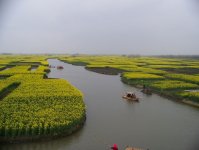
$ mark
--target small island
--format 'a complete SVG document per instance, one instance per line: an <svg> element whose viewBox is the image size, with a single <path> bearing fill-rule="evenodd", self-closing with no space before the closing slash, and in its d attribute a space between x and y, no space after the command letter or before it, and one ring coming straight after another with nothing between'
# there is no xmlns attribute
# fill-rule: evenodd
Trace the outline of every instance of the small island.
<svg viewBox="0 0 199 150"><path fill-rule="evenodd" d="M1 76L0 85L0 93L1 97L0 102L0 142L14 142L38 140L42 139L43 140L69 135L82 127L86 118L85 105L83 99L83 93L73 86L67 81L63 79L47 79L47 72L51 71L49 69L47 60L47 56L8 56L1 56L1 62L5 65L1 67L0 76Z"/></svg>

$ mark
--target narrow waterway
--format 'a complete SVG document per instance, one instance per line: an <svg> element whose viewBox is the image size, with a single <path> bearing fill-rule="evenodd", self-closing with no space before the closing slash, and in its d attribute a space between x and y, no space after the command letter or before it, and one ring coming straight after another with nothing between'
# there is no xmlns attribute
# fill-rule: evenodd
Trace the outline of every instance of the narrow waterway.
<svg viewBox="0 0 199 150"><path fill-rule="evenodd" d="M120 150L122 150L128 145L153 150L195 150L199 149L199 145L198 141L199 135L199 109L192 107L166 99L154 94L151 96L147 96L140 92L140 90L122 83L119 76L102 75L85 70L84 67L70 65L54 59L49 60L50 65L55 66L61 65L65 68L62 70L57 70L56 68L52 68L48 78L62 78L67 80L82 91L84 94L84 99L87 106L87 119L83 128L79 131L70 136L49 141L18 144L11 144L1 145L1 150L79 150L77 149L86 150L108 150L113 143L117 143ZM121 96L126 91L134 91L141 98L140 103L131 103L122 99Z"/></svg>

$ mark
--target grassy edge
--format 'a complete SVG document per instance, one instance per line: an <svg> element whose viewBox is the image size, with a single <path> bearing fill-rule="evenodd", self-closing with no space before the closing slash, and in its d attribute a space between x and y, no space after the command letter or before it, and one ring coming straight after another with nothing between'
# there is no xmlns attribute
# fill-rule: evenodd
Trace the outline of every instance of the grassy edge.
<svg viewBox="0 0 199 150"><path fill-rule="evenodd" d="M171 93L169 93L165 91L160 91L156 89L154 89L150 87L149 89L153 92L151 93L159 94L157 95L161 96L165 98L169 98L168 99L183 103L185 104L199 108L199 103L197 103L193 101L191 101L188 99L183 98ZM127 79L122 76L121 79L122 82L126 84L130 85L134 87L142 89L140 88L144 87L140 84L133 84L130 82L131 81Z"/></svg>
<svg viewBox="0 0 199 150"><path fill-rule="evenodd" d="M61 137L65 137L70 135L74 133L79 131L84 126L86 119L86 112L83 117L80 122L80 123L77 124L61 134L53 135L45 135L29 136L13 137L0 137L0 143L21 143L25 142L40 141L47 141L52 139L56 139Z"/></svg>

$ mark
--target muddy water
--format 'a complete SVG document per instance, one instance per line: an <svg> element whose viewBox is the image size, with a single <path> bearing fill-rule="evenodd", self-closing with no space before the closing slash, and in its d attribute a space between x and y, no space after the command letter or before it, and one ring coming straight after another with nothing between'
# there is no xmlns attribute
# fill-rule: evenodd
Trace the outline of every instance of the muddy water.
<svg viewBox="0 0 199 150"><path fill-rule="evenodd" d="M57 70L56 68L52 68L49 74L49 78L63 78L69 80L72 84L78 88L84 93L84 97L87 108L87 118L85 126L81 130L70 136L50 141L19 144L9 144L0 146L2 150L59 150L75 150L79 149L86 150L108 150L110 145L114 143L118 144L120 150L124 149L128 144L136 147L147 148L151 150L195 150L199 149L199 145L198 141L199 135L199 109L192 107L166 99L154 94L151 96L147 96L141 93L140 90L129 86L122 83L119 76L102 75L85 70L84 67L70 65L56 60L49 60L50 65L55 66L60 65L64 66L64 70ZM124 100L121 97L125 91L134 91L141 98L140 103L131 103Z"/></svg>

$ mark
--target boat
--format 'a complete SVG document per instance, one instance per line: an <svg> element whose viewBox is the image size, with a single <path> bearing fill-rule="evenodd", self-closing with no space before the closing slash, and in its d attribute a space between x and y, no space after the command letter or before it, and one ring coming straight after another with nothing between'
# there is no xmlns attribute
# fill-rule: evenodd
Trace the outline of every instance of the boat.
<svg viewBox="0 0 199 150"><path fill-rule="evenodd" d="M64 69L64 67L62 66L57 66L57 69Z"/></svg>
<svg viewBox="0 0 199 150"><path fill-rule="evenodd" d="M55 66L49 65L49 68L55 68Z"/></svg>
<svg viewBox="0 0 199 150"><path fill-rule="evenodd" d="M139 102L139 98L132 92L126 92L126 94L122 96L122 98L132 101L134 101Z"/></svg>
<svg viewBox="0 0 199 150"><path fill-rule="evenodd" d="M125 150L144 150L140 148L129 147L126 147Z"/></svg>
<svg viewBox="0 0 199 150"><path fill-rule="evenodd" d="M148 89L144 83L143 88L141 91L142 92L145 94L150 95L152 95L152 92L149 88Z"/></svg>
<svg viewBox="0 0 199 150"><path fill-rule="evenodd" d="M127 146L125 149L126 150L144 150L144 149L132 147ZM110 148L113 150L118 150L118 148L117 144L112 144L114 145ZM148 149L147 148L147 150L148 150Z"/></svg>

